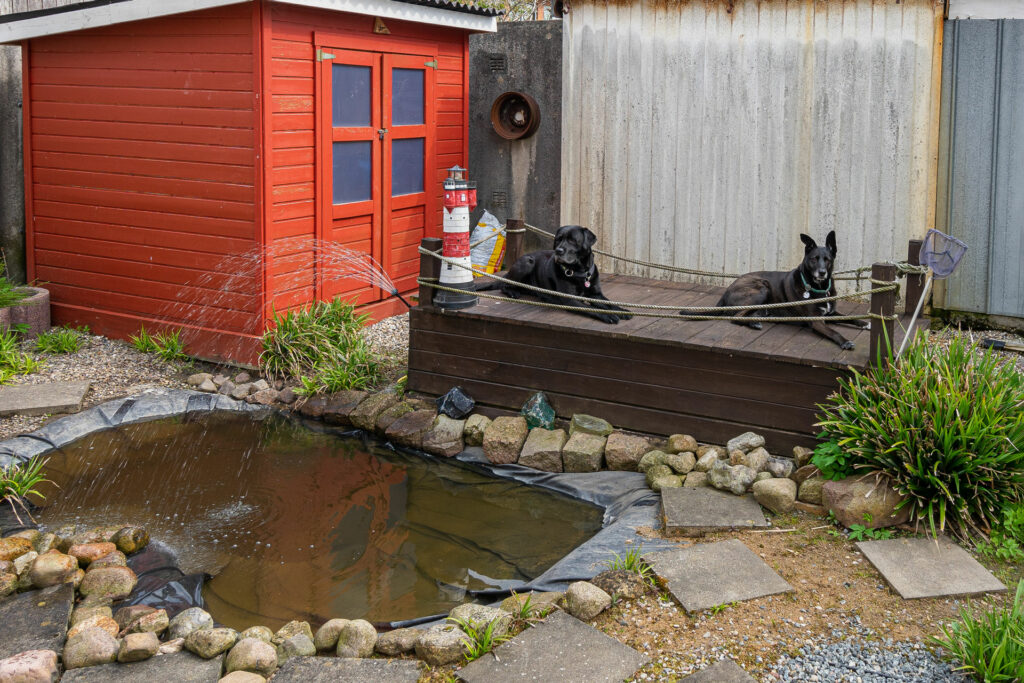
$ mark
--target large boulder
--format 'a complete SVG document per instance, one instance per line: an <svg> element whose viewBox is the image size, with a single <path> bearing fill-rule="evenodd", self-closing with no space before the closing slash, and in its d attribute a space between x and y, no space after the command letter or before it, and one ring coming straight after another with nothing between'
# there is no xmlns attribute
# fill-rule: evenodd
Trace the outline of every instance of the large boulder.
<svg viewBox="0 0 1024 683"><path fill-rule="evenodd" d="M536 427L530 431L528 437L521 450L518 464L547 472L563 472L562 449L566 442L567 438L565 431L561 429L548 430L541 427Z"/></svg>
<svg viewBox="0 0 1024 683"><path fill-rule="evenodd" d="M894 491L884 477L871 473L839 480L825 482L822 489L822 504L833 513L837 521L847 527L857 524L870 528L879 528L898 525L906 522L910 519L911 505L907 504L897 511L896 507L907 499Z"/></svg>
<svg viewBox="0 0 1024 683"><path fill-rule="evenodd" d="M468 636L454 624L447 624L432 627L423 632L415 646L416 656L431 666L444 666L455 663L461 660L467 651L467 644Z"/></svg>
<svg viewBox="0 0 1024 683"><path fill-rule="evenodd" d="M512 464L518 461L521 449L527 438L529 431L525 417L519 416L502 416L496 418L487 426L483 440L484 454L491 463L498 464Z"/></svg>
<svg viewBox="0 0 1024 683"><path fill-rule="evenodd" d="M68 639L63 650L62 662L65 669L75 669L109 663L116 661L119 650L119 644L116 638L101 628L89 628Z"/></svg>
<svg viewBox="0 0 1024 683"><path fill-rule="evenodd" d="M91 601L107 599L117 600L129 597L136 584L137 578L134 572L128 567L113 566L97 568L87 572L79 588L79 592Z"/></svg>
<svg viewBox="0 0 1024 683"><path fill-rule="evenodd" d="M211 659L231 649L237 641L238 634L234 629L223 627L209 628L195 630L185 637L184 648L205 659Z"/></svg>
<svg viewBox="0 0 1024 683"><path fill-rule="evenodd" d="M274 646L262 640L254 638L242 638L231 649L225 661L225 671L229 673L240 671L254 673L263 676L268 676L274 672L278 664L277 652Z"/></svg>
<svg viewBox="0 0 1024 683"><path fill-rule="evenodd" d="M462 436L466 420L456 420L440 413L435 419L431 430L423 435L422 449L429 453L445 457L452 457L460 453L464 448Z"/></svg>
<svg viewBox="0 0 1024 683"><path fill-rule="evenodd" d="M578 581L571 584L567 589L563 598L563 602L566 612L583 621L589 621L606 609L611 606L611 596L603 590L586 581Z"/></svg>
<svg viewBox="0 0 1024 683"><path fill-rule="evenodd" d="M753 495L756 501L773 512L780 514L789 512L793 509L797 494L797 487L795 482L787 478L770 478L765 480L755 482L752 486Z"/></svg>
<svg viewBox="0 0 1024 683"><path fill-rule="evenodd" d="M30 577L34 587L43 588L72 581L78 568L78 562L75 557L63 554L58 551L45 552L38 556L30 571Z"/></svg>
<svg viewBox="0 0 1024 683"><path fill-rule="evenodd" d="M570 436L562 449L562 456L563 468L565 472L595 472L601 470L603 463L606 437L584 432L578 431Z"/></svg>
<svg viewBox="0 0 1024 683"><path fill-rule="evenodd" d="M59 677L59 671L57 663L57 653L51 650L28 650L4 659L0 659L0 683L55 683Z"/></svg>
<svg viewBox="0 0 1024 683"><path fill-rule="evenodd" d="M626 471L637 471L638 465L644 454L650 450L650 443L647 438L622 432L614 432L607 437L605 448L605 460L609 470Z"/></svg>
<svg viewBox="0 0 1024 683"><path fill-rule="evenodd" d="M372 656L377 639L377 633L372 624L365 620L357 619L349 621L340 629L336 647L336 656L344 658L363 658Z"/></svg>

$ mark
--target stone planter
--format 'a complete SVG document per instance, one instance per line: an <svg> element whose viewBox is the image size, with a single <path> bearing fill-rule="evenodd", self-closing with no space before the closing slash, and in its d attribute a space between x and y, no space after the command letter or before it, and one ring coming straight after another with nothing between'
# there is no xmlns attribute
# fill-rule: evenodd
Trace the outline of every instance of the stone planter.
<svg viewBox="0 0 1024 683"><path fill-rule="evenodd" d="M17 304L8 308L0 309L0 326L7 328L19 325L26 325L25 338L32 339L51 328L50 308L50 295L47 289L36 287L24 287L31 292L30 296Z"/></svg>

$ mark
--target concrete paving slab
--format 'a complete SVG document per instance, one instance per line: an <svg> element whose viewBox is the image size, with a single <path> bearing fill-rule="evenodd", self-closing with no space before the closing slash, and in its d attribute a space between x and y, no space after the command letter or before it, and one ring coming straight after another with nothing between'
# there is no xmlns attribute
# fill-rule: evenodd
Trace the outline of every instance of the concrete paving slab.
<svg viewBox="0 0 1024 683"><path fill-rule="evenodd" d="M61 652L65 641L75 593L70 583L39 590L28 591L0 601L0 659L28 650L40 649Z"/></svg>
<svg viewBox="0 0 1024 683"><path fill-rule="evenodd" d="M567 683L583 683L618 682L630 677L649 660L646 656L565 613L557 611L540 623L528 629L490 653L470 663L457 673L465 683L506 683L528 681L537 681Z"/></svg>
<svg viewBox="0 0 1024 683"><path fill-rule="evenodd" d="M724 604L792 591L792 587L737 538L726 541L696 544L688 547L643 555L656 574L667 582L670 591L689 614Z"/></svg>
<svg viewBox="0 0 1024 683"><path fill-rule="evenodd" d="M947 538L941 536L937 541L930 538L900 538L876 541L857 542L857 546L872 564L904 599L909 599L1006 591L1006 587L963 549Z"/></svg>
<svg viewBox="0 0 1024 683"><path fill-rule="evenodd" d="M741 496L707 487L682 487L662 490L662 503L665 520L665 528L667 532L691 536L717 531L732 529L766 527L770 526L764 515L760 505L749 495Z"/></svg>
<svg viewBox="0 0 1024 683"><path fill-rule="evenodd" d="M421 673L419 663L414 660L363 659L341 659L330 657L293 657L285 662L270 679L275 683L334 683L340 681L372 681L376 683L416 683Z"/></svg>
<svg viewBox="0 0 1024 683"><path fill-rule="evenodd" d="M73 413L81 410L84 398L90 387L90 382L53 382L51 383L0 387L0 417L15 415L34 416L52 414Z"/></svg>
<svg viewBox="0 0 1024 683"><path fill-rule="evenodd" d="M757 683L755 679L748 674L734 661L730 659L725 659L697 673L682 679L686 683Z"/></svg>
<svg viewBox="0 0 1024 683"><path fill-rule="evenodd" d="M187 651L176 653L156 656L140 662L121 664L117 663L68 670L60 680L64 683L152 683L160 681L178 683L216 683L220 678L224 655L219 655L209 660L203 659Z"/></svg>

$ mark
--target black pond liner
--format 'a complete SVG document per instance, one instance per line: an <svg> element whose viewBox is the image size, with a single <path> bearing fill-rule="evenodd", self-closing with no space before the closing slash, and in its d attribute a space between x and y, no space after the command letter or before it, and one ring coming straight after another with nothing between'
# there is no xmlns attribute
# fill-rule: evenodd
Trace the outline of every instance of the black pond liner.
<svg viewBox="0 0 1024 683"><path fill-rule="evenodd" d="M561 591L574 581L587 580L604 570L610 557L632 547L653 551L672 547L668 541L641 537L638 528L660 528L660 496L647 487L644 474L634 472L548 473L517 465L494 465L484 457L482 449L471 447L452 458L441 458L416 450L392 445L360 430L344 430L316 421L289 416L313 431L376 441L385 448L439 462L444 461L490 476L548 490L603 509L602 529L533 580L508 588L467 592L474 598L487 603L506 598L513 591ZM92 433L134 423L198 413L225 412L248 413L258 420L275 413L275 409L236 401L222 395L183 390L152 390L136 397L114 400L54 421L36 431L0 442L0 467L59 449ZM173 552L155 541L142 552L129 558L129 564L139 576L137 588L124 604L144 604L165 608L172 615L190 606L203 606L201 591L205 574L184 575L175 564ZM440 614L377 625L391 629L437 621L447 615ZM6 511L0 510L0 531L4 534L27 528Z"/></svg>

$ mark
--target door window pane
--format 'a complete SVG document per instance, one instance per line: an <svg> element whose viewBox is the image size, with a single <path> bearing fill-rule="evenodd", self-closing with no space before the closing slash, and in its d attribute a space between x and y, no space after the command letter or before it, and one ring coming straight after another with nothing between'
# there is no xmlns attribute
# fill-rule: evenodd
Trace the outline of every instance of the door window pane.
<svg viewBox="0 0 1024 683"><path fill-rule="evenodd" d="M396 139L392 141L392 196L422 192L424 188L424 138L412 138L408 139Z"/></svg>
<svg viewBox="0 0 1024 683"><path fill-rule="evenodd" d="M332 105L334 126L369 126L371 121L371 68L367 66L358 66L342 64L332 64Z"/></svg>
<svg viewBox="0 0 1024 683"><path fill-rule="evenodd" d="M333 204L343 204L371 199L371 178L372 168L371 141L356 141L352 142L333 142Z"/></svg>
<svg viewBox="0 0 1024 683"><path fill-rule="evenodd" d="M424 110L424 69L407 69L395 68L392 72L392 125L421 125L425 123Z"/></svg>

